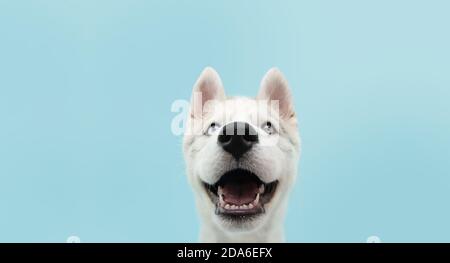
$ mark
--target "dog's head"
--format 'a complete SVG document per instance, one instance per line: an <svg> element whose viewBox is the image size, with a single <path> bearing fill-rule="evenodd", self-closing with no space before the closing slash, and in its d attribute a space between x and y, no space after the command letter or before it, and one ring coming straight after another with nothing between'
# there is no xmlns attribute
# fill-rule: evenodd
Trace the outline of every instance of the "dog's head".
<svg viewBox="0 0 450 263"><path fill-rule="evenodd" d="M275 217L282 216L287 195L296 178L300 146L296 117L294 111L291 94L287 82L281 72L276 69L269 70L262 80L260 90L256 98L226 97L219 75L211 68L205 68L194 86L190 114L188 118L183 144L188 177L196 195L197 205L203 220L216 225L225 231L251 231L257 229Z"/></svg>

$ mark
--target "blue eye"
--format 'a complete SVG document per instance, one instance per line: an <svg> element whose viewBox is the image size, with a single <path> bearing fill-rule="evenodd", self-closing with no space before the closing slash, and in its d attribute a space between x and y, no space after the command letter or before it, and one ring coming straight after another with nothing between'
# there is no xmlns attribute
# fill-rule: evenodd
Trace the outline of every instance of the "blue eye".
<svg viewBox="0 0 450 263"><path fill-rule="evenodd" d="M216 122L212 122L208 128L205 134L207 135L211 135L213 134L220 129L220 125Z"/></svg>
<svg viewBox="0 0 450 263"><path fill-rule="evenodd" d="M261 128L268 134L270 135L274 133L275 131L273 126L271 122L268 121L264 123Z"/></svg>

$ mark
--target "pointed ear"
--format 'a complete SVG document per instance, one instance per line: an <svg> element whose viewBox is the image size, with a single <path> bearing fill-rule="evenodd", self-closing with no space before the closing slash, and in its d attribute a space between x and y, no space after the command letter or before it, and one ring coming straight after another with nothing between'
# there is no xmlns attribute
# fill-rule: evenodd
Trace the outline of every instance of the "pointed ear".
<svg viewBox="0 0 450 263"><path fill-rule="evenodd" d="M202 72L194 86L192 95L191 106L191 117L202 117L205 105L209 101L220 101L226 98L222 82L218 73L214 69L210 67L206 67Z"/></svg>
<svg viewBox="0 0 450 263"><path fill-rule="evenodd" d="M260 90L257 96L257 100L268 100L269 102L278 101L279 109L279 113L281 117L286 118L290 118L295 116L291 93L289 87L288 83L281 71L276 68L272 68L266 73L261 82Z"/></svg>

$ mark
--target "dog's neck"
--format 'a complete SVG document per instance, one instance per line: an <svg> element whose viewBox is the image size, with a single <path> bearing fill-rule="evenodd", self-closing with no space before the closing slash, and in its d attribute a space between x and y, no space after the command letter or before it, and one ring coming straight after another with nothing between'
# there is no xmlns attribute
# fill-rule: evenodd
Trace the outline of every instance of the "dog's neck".
<svg viewBox="0 0 450 263"><path fill-rule="evenodd" d="M204 218L200 231L200 241L210 243L248 243L246 242L255 243L274 243L285 242L284 231L284 216L286 208L286 203L282 202L276 211L272 215L272 217L267 220L264 225L255 230L248 232L229 232L222 229L208 218Z"/></svg>
<svg viewBox="0 0 450 263"><path fill-rule="evenodd" d="M284 233L283 228L281 224L277 226L271 226L269 230L269 228L263 228L256 231L241 233L228 233L214 225L203 225L201 229L200 236L200 241L210 243L248 243L246 242L255 243L275 243L284 242Z"/></svg>

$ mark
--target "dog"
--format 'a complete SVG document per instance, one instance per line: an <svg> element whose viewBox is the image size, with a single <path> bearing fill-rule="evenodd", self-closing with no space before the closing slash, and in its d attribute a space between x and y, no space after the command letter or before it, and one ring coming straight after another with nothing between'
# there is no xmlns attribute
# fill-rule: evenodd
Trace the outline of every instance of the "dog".
<svg viewBox="0 0 450 263"><path fill-rule="evenodd" d="M183 148L188 180L194 191L197 209L201 219L200 242L284 242L284 219L288 195L296 180L298 163L300 156L300 137L290 89L284 75L276 68L270 69L262 79L259 92L255 98L241 97L227 97L219 74L212 67L207 67L201 73L194 86L183 141Z"/></svg>

